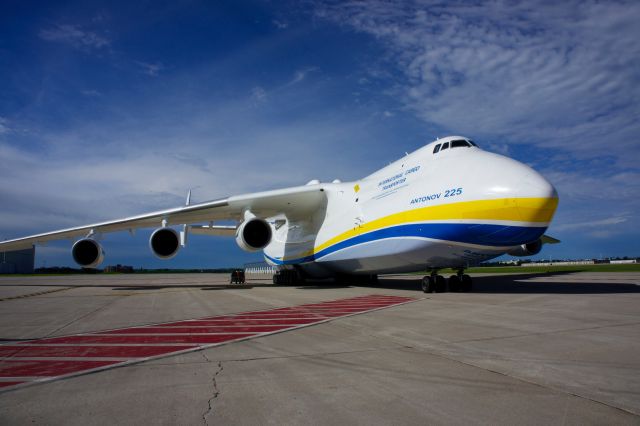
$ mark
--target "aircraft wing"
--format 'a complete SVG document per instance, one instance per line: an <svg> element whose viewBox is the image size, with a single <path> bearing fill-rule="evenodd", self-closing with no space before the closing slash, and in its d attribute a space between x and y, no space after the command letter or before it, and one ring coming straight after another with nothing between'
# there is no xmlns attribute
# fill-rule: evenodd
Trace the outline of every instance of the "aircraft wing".
<svg viewBox="0 0 640 426"><path fill-rule="evenodd" d="M326 204L326 197L322 185L309 185L241 195L190 205L138 215L130 217L49 232L11 240L0 242L0 252L29 248L34 244L39 244L54 240L83 238L88 235L145 228L161 227L164 220L166 225L194 224L222 220L243 220L245 211L250 211L258 217L265 218L283 213L290 217L303 217L312 213ZM222 226L193 226L194 233L212 235L232 235L234 227Z"/></svg>

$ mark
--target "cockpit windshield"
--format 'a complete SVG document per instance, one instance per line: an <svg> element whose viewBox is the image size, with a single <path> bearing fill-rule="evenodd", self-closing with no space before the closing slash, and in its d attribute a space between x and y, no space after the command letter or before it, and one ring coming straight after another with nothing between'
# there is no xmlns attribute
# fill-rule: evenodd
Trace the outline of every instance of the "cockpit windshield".
<svg viewBox="0 0 640 426"><path fill-rule="evenodd" d="M458 140L453 140L449 142L443 142L445 143L435 145L433 150L433 154L437 154L437 153L449 148L468 147L479 147L473 141L464 139L456 139Z"/></svg>
<svg viewBox="0 0 640 426"><path fill-rule="evenodd" d="M446 149L453 148L463 148L479 147L472 140L464 139L456 139L449 142L441 143L438 144L433 147L433 153L436 154Z"/></svg>

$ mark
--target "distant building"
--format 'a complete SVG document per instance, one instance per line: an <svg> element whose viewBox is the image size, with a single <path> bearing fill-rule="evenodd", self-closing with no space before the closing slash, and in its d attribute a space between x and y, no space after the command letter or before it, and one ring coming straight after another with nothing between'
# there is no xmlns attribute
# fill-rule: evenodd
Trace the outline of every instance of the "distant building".
<svg viewBox="0 0 640 426"><path fill-rule="evenodd" d="M32 248L21 250L4 252L0 253L0 274L29 274L34 273L35 255L35 246L30 247Z"/></svg>

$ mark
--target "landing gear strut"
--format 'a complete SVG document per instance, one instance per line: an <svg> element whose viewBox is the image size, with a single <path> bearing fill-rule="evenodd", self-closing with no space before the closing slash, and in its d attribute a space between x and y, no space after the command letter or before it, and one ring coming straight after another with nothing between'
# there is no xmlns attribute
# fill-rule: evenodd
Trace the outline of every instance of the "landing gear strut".
<svg viewBox="0 0 640 426"><path fill-rule="evenodd" d="M437 270L433 270L429 276L423 277L421 285L423 292L427 293L436 292L444 292L448 290L452 292L470 292L472 289L472 280L470 276L464 273L464 269L462 268L458 270L456 275L452 275L448 280L448 285L443 276L437 274Z"/></svg>

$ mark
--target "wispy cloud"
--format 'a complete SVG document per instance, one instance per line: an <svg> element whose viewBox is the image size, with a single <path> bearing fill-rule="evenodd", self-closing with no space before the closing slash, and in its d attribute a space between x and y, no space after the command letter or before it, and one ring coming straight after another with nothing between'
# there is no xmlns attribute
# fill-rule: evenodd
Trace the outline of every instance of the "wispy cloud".
<svg viewBox="0 0 640 426"><path fill-rule="evenodd" d="M81 94L85 96L92 97L97 97L102 96L102 93L97 90L93 89L84 89L86 90L81 90Z"/></svg>
<svg viewBox="0 0 640 426"><path fill-rule="evenodd" d="M573 151L580 157L600 155L603 136L625 147L612 153L623 160L631 149L639 154L640 122L629 118L639 116L640 80L640 31L636 22L640 12L640 2L581 2L541 3L532 8L529 2L498 1L478 3L460 2L411 1L399 3L373 0L336 3L317 7L317 16L374 36L387 47L392 65L403 73L396 83L397 95L424 120L458 132L486 138L507 137L511 143L534 143L549 148Z"/></svg>
<svg viewBox="0 0 640 426"><path fill-rule="evenodd" d="M0 135L6 134L10 132L11 130L9 127L7 118L1 117L0 118Z"/></svg>
<svg viewBox="0 0 640 426"><path fill-rule="evenodd" d="M282 30L288 28L289 26L290 25L286 22L281 20L275 19L273 21L272 19L272 24L277 28Z"/></svg>
<svg viewBox="0 0 640 426"><path fill-rule="evenodd" d="M309 73L314 72L318 70L318 67L309 67L302 69L298 70L295 72L293 78L284 86L288 86L296 84L302 81L306 78Z"/></svg>
<svg viewBox="0 0 640 426"><path fill-rule="evenodd" d="M160 62L151 63L140 61L134 61L142 69L143 73L149 76L154 77L158 76L160 72L164 69L164 65Z"/></svg>
<svg viewBox="0 0 640 426"><path fill-rule="evenodd" d="M268 95L265 89L259 86L258 86L251 88L251 97L254 101L258 102L262 102L266 100Z"/></svg>
<svg viewBox="0 0 640 426"><path fill-rule="evenodd" d="M626 222L629 220L629 216L630 215L626 214L621 216L615 216L597 220L587 221L589 222L570 223L557 226L555 230L563 231L568 230L585 229L585 228L593 230L593 228L613 226L614 225L618 225Z"/></svg>
<svg viewBox="0 0 640 426"><path fill-rule="evenodd" d="M74 48L88 50L96 50L108 48L111 42L108 38L95 32L84 29L77 25L64 24L42 29L39 33L40 38L47 41L64 43L73 46Z"/></svg>

